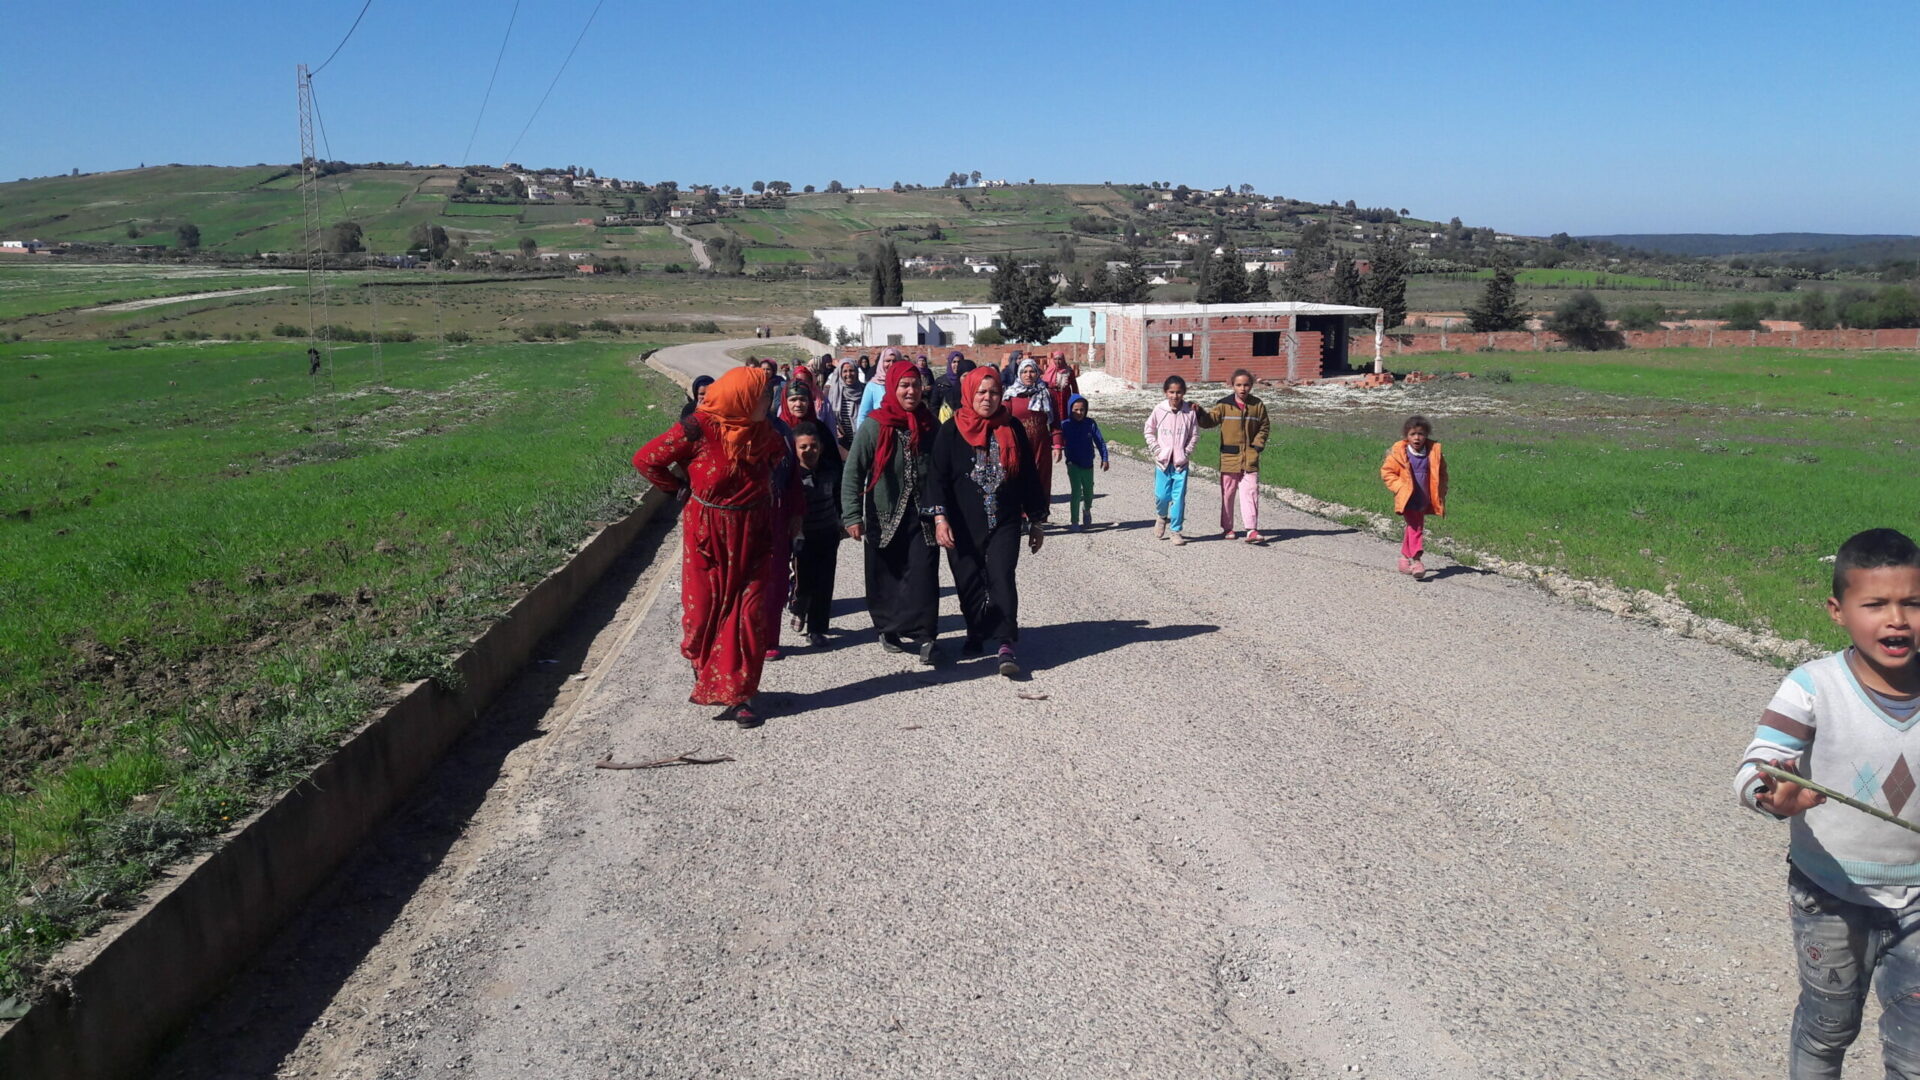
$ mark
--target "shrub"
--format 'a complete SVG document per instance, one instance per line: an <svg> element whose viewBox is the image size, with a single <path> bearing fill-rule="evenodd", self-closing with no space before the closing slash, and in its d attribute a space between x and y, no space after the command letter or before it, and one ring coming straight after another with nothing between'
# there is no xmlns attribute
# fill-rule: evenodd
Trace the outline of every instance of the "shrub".
<svg viewBox="0 0 1920 1080"><path fill-rule="evenodd" d="M698 333L716 334L720 332L720 329L715 321L710 320L706 320L691 324L691 332Z"/></svg>
<svg viewBox="0 0 1920 1080"><path fill-rule="evenodd" d="M622 326L607 319L599 318L591 321L588 325L588 329L595 332L618 334L622 332Z"/></svg>
<svg viewBox="0 0 1920 1080"><path fill-rule="evenodd" d="M975 345L998 346L1008 344L1005 335L999 327L989 326L976 331L973 336L973 341Z"/></svg>
<svg viewBox="0 0 1920 1080"><path fill-rule="evenodd" d="M284 323L278 323L272 328L271 332L275 337L294 338L305 336L305 331L299 327Z"/></svg>
<svg viewBox="0 0 1920 1080"><path fill-rule="evenodd" d="M1647 303L1623 306L1617 313L1619 328L1623 330L1642 331L1660 330L1667 313L1660 304Z"/></svg>
<svg viewBox="0 0 1920 1080"><path fill-rule="evenodd" d="M1545 324L1547 330L1558 334L1575 348L1591 351L1620 347L1622 343L1619 334L1609 329L1606 309L1592 293L1584 290L1576 293L1558 305Z"/></svg>
<svg viewBox="0 0 1920 1080"><path fill-rule="evenodd" d="M677 263L669 263L663 269L663 273L674 274L682 274L686 272L685 267Z"/></svg>
<svg viewBox="0 0 1920 1080"><path fill-rule="evenodd" d="M1506 368L1490 368L1478 374L1478 378L1491 383L1509 383L1513 381L1513 374L1511 370Z"/></svg>
<svg viewBox="0 0 1920 1080"><path fill-rule="evenodd" d="M457 330L445 332L444 341L450 344L464 344L469 343L472 339L471 334L465 331Z"/></svg>

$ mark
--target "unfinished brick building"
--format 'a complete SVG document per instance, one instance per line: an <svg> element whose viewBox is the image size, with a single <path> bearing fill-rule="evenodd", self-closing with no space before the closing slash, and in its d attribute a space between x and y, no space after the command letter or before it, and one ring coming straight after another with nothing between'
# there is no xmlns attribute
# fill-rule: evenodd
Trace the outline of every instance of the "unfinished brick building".
<svg viewBox="0 0 1920 1080"><path fill-rule="evenodd" d="M1251 371L1257 379L1301 382L1349 372L1349 318L1373 319L1378 343L1380 308L1290 302L1232 304L1154 304L1109 306L1105 340L1106 372L1139 386L1156 385L1168 375L1178 374L1191 381L1221 382L1241 367Z"/></svg>

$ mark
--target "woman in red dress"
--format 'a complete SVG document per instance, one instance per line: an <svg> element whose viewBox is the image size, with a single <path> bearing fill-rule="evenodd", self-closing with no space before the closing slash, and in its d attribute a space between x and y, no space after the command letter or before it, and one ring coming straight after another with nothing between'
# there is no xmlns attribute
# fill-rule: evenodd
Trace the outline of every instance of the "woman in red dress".
<svg viewBox="0 0 1920 1080"><path fill-rule="evenodd" d="M1052 467L1064 446L1060 425L1062 417L1054 407L1052 391L1041 378L1037 361L1029 357L1021 360L1013 383L1005 389L1004 401L1010 417L1025 430L1034 473L1045 501L1050 504ZM1050 518L1044 511L1035 524L1045 524Z"/></svg>
<svg viewBox="0 0 1920 1080"><path fill-rule="evenodd" d="M686 486L692 495L683 514L683 655L694 665L695 683L690 702L727 707L717 719L732 719L742 727L757 727L764 721L753 708L768 644L762 612L762 597L774 528L773 466L789 449L768 420L770 377L761 367L734 368L709 387L697 410L638 450L633 464L655 486L672 493ZM788 470L788 505L801 505L796 470ZM674 473L674 465L684 466L685 479Z"/></svg>

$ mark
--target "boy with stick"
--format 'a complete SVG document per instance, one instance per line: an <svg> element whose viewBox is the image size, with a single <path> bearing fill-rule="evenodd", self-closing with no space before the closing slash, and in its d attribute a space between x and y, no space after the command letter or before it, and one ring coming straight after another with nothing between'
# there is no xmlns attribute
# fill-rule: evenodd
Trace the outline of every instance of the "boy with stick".
<svg viewBox="0 0 1920 1080"><path fill-rule="evenodd" d="M1920 628L1920 547L1899 531L1875 528L1848 538L1836 556L1828 611L1849 636L1851 647L1795 669L1774 693L1736 775L1736 788L1743 804L1779 819L1791 819L1788 886L1791 922L1801 986L1791 1030L1790 1078L1839 1077L1845 1051L1858 1034L1866 995L1879 969L1885 1076L1920 1080L1920 875L1920 833L1868 815L1776 774L1780 770L1850 793L1853 799L1900 818L1920 807L1920 670L1915 661L1915 634Z"/></svg>

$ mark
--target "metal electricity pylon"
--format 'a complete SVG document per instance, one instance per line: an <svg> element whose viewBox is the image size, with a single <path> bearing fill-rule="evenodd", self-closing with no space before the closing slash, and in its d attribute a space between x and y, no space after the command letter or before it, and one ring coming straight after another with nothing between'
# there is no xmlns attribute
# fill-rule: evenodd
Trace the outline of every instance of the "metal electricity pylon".
<svg viewBox="0 0 1920 1080"><path fill-rule="evenodd" d="M299 64L297 70L301 164L300 188L302 199L304 228L303 239L308 295L309 348L320 348L324 357L321 371L330 386L334 383L331 339L319 340L326 328L327 291L320 221L320 163L317 158L314 137L314 114L311 76L305 64Z"/></svg>

